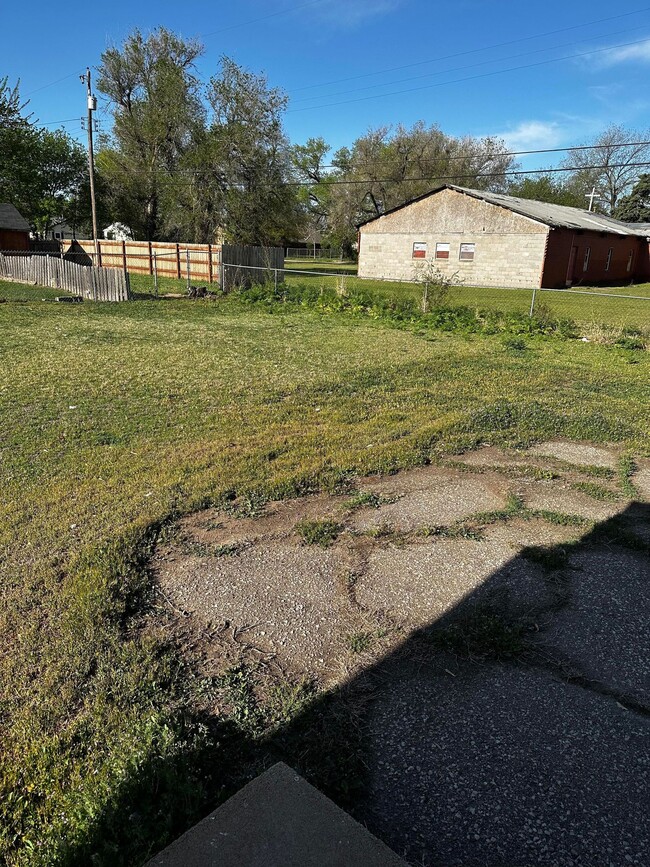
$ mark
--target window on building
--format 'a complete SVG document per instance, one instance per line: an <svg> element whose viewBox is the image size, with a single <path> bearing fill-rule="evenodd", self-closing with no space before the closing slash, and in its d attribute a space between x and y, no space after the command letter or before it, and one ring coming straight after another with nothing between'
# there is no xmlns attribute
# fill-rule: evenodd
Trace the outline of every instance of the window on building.
<svg viewBox="0 0 650 867"><path fill-rule="evenodd" d="M460 245L459 259L462 261L470 261L474 260L475 252L475 243L466 243Z"/></svg>
<svg viewBox="0 0 650 867"><path fill-rule="evenodd" d="M413 245L412 258L426 258L427 248L427 242L415 242Z"/></svg>
<svg viewBox="0 0 650 867"><path fill-rule="evenodd" d="M589 265L591 248L586 246L583 267L583 272L587 272Z"/></svg>
<svg viewBox="0 0 650 867"><path fill-rule="evenodd" d="M450 254L450 243L436 243L436 247L435 256L436 259L448 259Z"/></svg>
<svg viewBox="0 0 650 867"><path fill-rule="evenodd" d="M54 238L56 239L60 239L61 237L60 233L59 232L55 232L54 234Z"/></svg>
<svg viewBox="0 0 650 867"><path fill-rule="evenodd" d="M609 272L613 252L613 248L609 248L606 263L605 270Z"/></svg>
<svg viewBox="0 0 650 867"><path fill-rule="evenodd" d="M632 266L634 257L634 252L632 249L629 254L627 265L627 272L629 272L632 270Z"/></svg>

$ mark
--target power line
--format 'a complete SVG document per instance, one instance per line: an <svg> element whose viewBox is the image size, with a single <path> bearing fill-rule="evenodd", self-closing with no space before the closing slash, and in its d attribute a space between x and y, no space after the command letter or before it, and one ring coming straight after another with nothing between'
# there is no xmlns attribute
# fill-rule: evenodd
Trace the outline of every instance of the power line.
<svg viewBox="0 0 650 867"><path fill-rule="evenodd" d="M516 71L542 66L588 56L618 49L648 43L648 38L627 43L619 44L566 56L508 68L457 79L396 91L337 102L295 109L289 109L287 113L292 113L323 109L324 108L356 103L364 101L398 95L470 81Z"/></svg>
<svg viewBox="0 0 650 867"><path fill-rule="evenodd" d="M633 142L576 146L518 151L498 152L492 155L486 154L485 159L543 154L585 151L586 150L600 150L610 147L622 148L627 147L637 147L650 146L650 141L637 141ZM446 157L447 161L451 161L467 159L467 156L458 155ZM355 163L355 167L362 167L367 168L377 164L369 163ZM323 164L318 168L340 168L337 164ZM431 159L419 160L420 163L428 163L437 162L436 157ZM546 169L538 170L543 173L547 171Z"/></svg>
<svg viewBox="0 0 650 867"><path fill-rule="evenodd" d="M623 163L607 164L573 167L564 167L547 169L525 170L508 170L501 172L481 173L462 175L454 175L427 177L415 177L399 179L394 178L332 181L328 185L340 185L382 183L405 183L415 181L432 181L489 178L511 176L522 176L532 174L545 174L619 168L638 168L650 166L650 162L640 162L636 163ZM316 182L285 182L285 186L315 186Z"/></svg>
<svg viewBox="0 0 650 867"><path fill-rule="evenodd" d="M62 82L72 77L79 75L78 70L74 72L69 74L47 84L38 87L24 94L25 97L29 97L33 94Z"/></svg>
<svg viewBox="0 0 650 867"><path fill-rule="evenodd" d="M75 118L56 120L58 121L42 122L38 122L40 126L54 126L60 124L65 124L75 122L80 122L80 117L75 117Z"/></svg>
<svg viewBox="0 0 650 867"><path fill-rule="evenodd" d="M506 170L498 172L492 172L465 174L423 176L400 178L367 178L363 179L335 180L329 182L327 186L342 186L390 183L405 183L426 181L430 182L486 179L493 178L514 177L541 174L549 174L619 168L645 168L650 167L650 161L629 163L607 163L576 167L563 167L547 169L513 170ZM159 169L154 169L152 173L167 175L171 183L188 185L194 182L192 178L175 175L171 170ZM274 185L280 187L290 186L303 187L316 186L318 182L310 181L284 181ZM201 170L192 170L191 175L209 175L213 170L208 168Z"/></svg>
<svg viewBox="0 0 650 867"><path fill-rule="evenodd" d="M311 96L292 101L294 103L345 95L375 88L386 87L433 76L437 76L480 67L487 65L529 56L533 54L537 54L575 46L576 42L572 41L559 45L549 46L504 57L481 61L477 63L440 70L387 82L378 83L359 88L322 95ZM641 28L636 27L588 38L592 39L599 39L628 33ZM604 50L612 50L610 45ZM641 41L647 42L647 37ZM593 49L588 53L593 53Z"/></svg>
<svg viewBox="0 0 650 867"><path fill-rule="evenodd" d="M506 47L518 43L574 30L650 11L650 6L638 10L618 15L586 22L568 27L545 32L483 47L455 53L412 63L347 77L325 82L308 85L293 89L293 92L299 92L304 90L327 86L365 78L390 72L399 71L435 62L442 61L498 48Z"/></svg>
<svg viewBox="0 0 650 867"><path fill-rule="evenodd" d="M205 38L232 30L240 27L247 26L276 17L288 15L305 8L321 4L325 0L311 0L311 2L304 3L298 6L265 15L260 17L236 24L231 25L205 34L199 34L199 38Z"/></svg>

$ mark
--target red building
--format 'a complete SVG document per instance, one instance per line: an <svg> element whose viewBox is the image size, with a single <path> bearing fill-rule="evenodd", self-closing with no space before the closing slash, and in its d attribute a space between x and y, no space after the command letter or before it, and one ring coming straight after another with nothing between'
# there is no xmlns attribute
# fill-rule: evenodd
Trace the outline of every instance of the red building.
<svg viewBox="0 0 650 867"><path fill-rule="evenodd" d="M564 288L573 285L612 284L650 279L649 250L650 225L625 223L590 211L450 185L444 185L359 226L359 276L378 279L411 280L417 260L432 259L441 271L458 276L465 285L484 286Z"/></svg>
<svg viewBox="0 0 650 867"><path fill-rule="evenodd" d="M0 251L30 250L30 228L27 222L13 205L6 203L0 203Z"/></svg>

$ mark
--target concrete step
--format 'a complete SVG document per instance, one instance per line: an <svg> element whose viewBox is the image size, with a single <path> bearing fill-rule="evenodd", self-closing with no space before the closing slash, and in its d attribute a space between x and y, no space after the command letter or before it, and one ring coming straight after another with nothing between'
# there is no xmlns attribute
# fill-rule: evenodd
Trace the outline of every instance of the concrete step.
<svg viewBox="0 0 650 867"><path fill-rule="evenodd" d="M162 852L149 861L146 867L360 867L405 867L405 863L395 853L284 763L278 763L247 785L217 809Z"/></svg>

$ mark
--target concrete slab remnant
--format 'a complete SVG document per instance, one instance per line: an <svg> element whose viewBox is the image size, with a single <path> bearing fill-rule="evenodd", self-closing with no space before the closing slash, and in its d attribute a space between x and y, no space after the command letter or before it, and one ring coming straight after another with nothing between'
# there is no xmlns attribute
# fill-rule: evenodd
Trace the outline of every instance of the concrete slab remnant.
<svg viewBox="0 0 650 867"><path fill-rule="evenodd" d="M502 479L492 480L483 477L463 476L453 471L443 471L433 467L404 472L394 476L362 480L359 486L362 491L375 493L396 500L376 508L363 509L356 513L348 523L354 531L362 532L383 525L389 525L399 532L409 532L425 526L434 526L452 523L477 512L503 508L507 495L507 485Z"/></svg>
<svg viewBox="0 0 650 867"><path fill-rule="evenodd" d="M617 455L610 449L577 442L559 441L548 441L533 446L528 452L533 455L555 458L579 466L595 466L613 469L617 466Z"/></svg>
<svg viewBox="0 0 650 867"><path fill-rule="evenodd" d="M405 862L347 814L285 764L278 763L251 782L170 846L149 861L146 867L360 867L405 867Z"/></svg>

